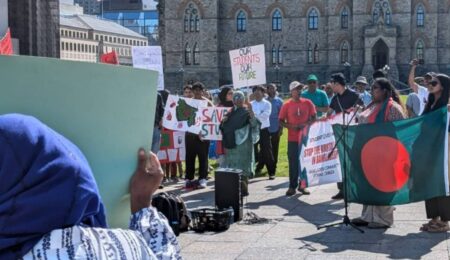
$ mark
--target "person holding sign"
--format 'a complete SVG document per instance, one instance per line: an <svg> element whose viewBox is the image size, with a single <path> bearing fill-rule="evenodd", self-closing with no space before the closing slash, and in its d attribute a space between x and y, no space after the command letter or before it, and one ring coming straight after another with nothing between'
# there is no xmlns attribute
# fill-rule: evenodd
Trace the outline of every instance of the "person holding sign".
<svg viewBox="0 0 450 260"><path fill-rule="evenodd" d="M316 118L316 110L314 105L310 100L299 97L304 86L300 82L295 81L290 84L289 88L291 93L291 99L284 103L281 109L279 117L280 123L282 126L288 129L288 150L289 172L290 183L289 188L286 193L287 196L291 196L295 195L297 186L298 187L298 191L305 195L311 194L305 187L302 187L303 182L301 180L299 186L300 156L300 139L303 134L304 127L313 122Z"/></svg>
<svg viewBox="0 0 450 260"><path fill-rule="evenodd" d="M269 173L269 178L273 179L275 175L275 163L272 151L272 145L270 139L269 126L270 128L270 118L272 107L271 103L264 99L265 88L261 85L259 85L252 88L254 101L251 101L251 106L256 118L261 122L260 137L258 144L255 145L255 154L256 154L258 163L256 167L256 172L260 172L265 164ZM259 143L259 152L258 149L258 145Z"/></svg>
<svg viewBox="0 0 450 260"><path fill-rule="evenodd" d="M364 111L359 114L358 119L359 124L377 123L388 122L404 119L406 118L406 114L398 92L389 80L385 78L376 79L371 88L373 100ZM352 219L352 223L359 226L368 226L368 228L389 228L394 222L393 213L396 207L390 206L381 206L363 205L363 209L360 217ZM381 175L386 174L382 171L378 171L378 175L383 176Z"/></svg>
<svg viewBox="0 0 450 260"><path fill-rule="evenodd" d="M254 152L253 145L258 142L259 136L260 123L255 116L250 103L247 103L247 107L244 106L245 98L244 94L240 91L235 91L233 94L233 102L234 106L221 123L220 128L222 132L223 138L222 144L225 149L224 168L231 168L243 170L243 183L241 192L243 196L248 196L248 179L253 177L254 161Z"/></svg>
<svg viewBox="0 0 450 260"><path fill-rule="evenodd" d="M0 115L0 195L0 221L2 225L0 237L0 259L49 259L181 259L180 250L177 240L166 218L151 206L151 198L162 179L163 173L157 157L152 153L148 156L143 149L139 150L137 158L137 168L130 182L130 194L131 214L129 230L107 228L104 206L88 161L79 149L70 141L33 117L16 114Z"/></svg>
<svg viewBox="0 0 450 260"><path fill-rule="evenodd" d="M190 187L195 175L195 162L198 155L199 163L199 188L206 188L207 184L208 166L208 155L210 142L201 138L200 134L194 134L186 131L185 141L186 149L186 178L185 187ZM208 106L212 106L212 103L208 100L203 97L203 92L205 88L202 82L197 82L193 84L192 88L194 96L194 99L203 100L207 100L208 102Z"/></svg>

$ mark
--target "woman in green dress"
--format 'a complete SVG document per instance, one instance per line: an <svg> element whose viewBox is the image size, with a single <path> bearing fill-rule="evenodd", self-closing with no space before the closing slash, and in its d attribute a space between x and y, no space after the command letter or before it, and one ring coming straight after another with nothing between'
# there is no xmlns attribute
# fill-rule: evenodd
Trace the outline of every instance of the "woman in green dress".
<svg viewBox="0 0 450 260"><path fill-rule="evenodd" d="M225 149L224 168L229 168L238 169L243 171L242 182L242 190L241 192L243 196L248 196L248 179L253 177L254 173L254 152L253 145L259 141L259 133L260 123L254 116L250 103L246 102L244 94L240 91L233 92L233 102L234 106L224 119L220 127L223 137L223 146Z"/></svg>

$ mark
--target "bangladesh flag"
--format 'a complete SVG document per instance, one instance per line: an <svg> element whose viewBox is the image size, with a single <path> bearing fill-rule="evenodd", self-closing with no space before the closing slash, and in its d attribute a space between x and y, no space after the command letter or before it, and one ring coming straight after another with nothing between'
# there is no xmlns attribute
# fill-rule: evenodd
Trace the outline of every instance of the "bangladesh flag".
<svg viewBox="0 0 450 260"><path fill-rule="evenodd" d="M338 147L343 175L345 164L347 169L347 187L349 201L369 205L392 205L405 204L441 196L446 196L448 192L448 123L447 108L446 107L420 117L399 121L351 126L347 129L346 145L344 150L344 142L339 142ZM333 125L334 133L337 141L344 131L344 125Z"/></svg>

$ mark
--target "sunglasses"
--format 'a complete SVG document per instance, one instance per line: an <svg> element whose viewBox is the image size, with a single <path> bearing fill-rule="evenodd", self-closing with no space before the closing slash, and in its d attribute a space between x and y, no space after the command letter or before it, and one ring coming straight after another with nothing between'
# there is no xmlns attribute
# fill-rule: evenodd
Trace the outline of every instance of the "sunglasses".
<svg viewBox="0 0 450 260"><path fill-rule="evenodd" d="M437 81L430 81L428 84L434 87L435 87L440 83Z"/></svg>

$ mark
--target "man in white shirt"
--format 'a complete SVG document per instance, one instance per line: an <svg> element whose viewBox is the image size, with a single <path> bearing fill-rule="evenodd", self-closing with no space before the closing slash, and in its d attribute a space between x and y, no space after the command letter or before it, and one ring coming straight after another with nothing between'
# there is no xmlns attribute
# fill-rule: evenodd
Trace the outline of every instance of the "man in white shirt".
<svg viewBox="0 0 450 260"><path fill-rule="evenodd" d="M419 62L417 59L413 59L410 63L411 67L408 79L408 83L412 90L416 93L420 100L420 114L422 114L428 99L429 92L428 88L429 86L428 82L432 79L434 73L432 72L425 74L424 79L425 86L418 85L415 81L415 70Z"/></svg>
<svg viewBox="0 0 450 260"><path fill-rule="evenodd" d="M270 127L270 118L272 106L270 102L264 99L265 88L260 85L253 87L253 101L251 102L252 108L256 118L261 122L260 137L259 142L255 146L255 155L258 162L256 169L256 173L260 173L265 164L268 171L269 177L275 176L275 162L272 150L272 146L270 140L269 125ZM259 154L258 151L258 144L259 146Z"/></svg>

